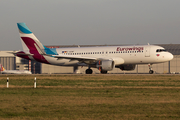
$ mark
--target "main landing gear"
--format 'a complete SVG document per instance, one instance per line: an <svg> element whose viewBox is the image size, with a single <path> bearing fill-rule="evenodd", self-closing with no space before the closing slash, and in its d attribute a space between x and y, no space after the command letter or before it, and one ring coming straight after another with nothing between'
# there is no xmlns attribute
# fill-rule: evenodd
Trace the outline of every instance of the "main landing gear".
<svg viewBox="0 0 180 120"><path fill-rule="evenodd" d="M89 68L91 68L91 66L89 66L87 70L86 68L86 72L85 70L86 74L92 74L93 72L93 70ZM100 69L101 74L107 74L107 71L101 70Z"/></svg>
<svg viewBox="0 0 180 120"><path fill-rule="evenodd" d="M100 71L102 75L103 74L107 74L107 71Z"/></svg>
<svg viewBox="0 0 180 120"><path fill-rule="evenodd" d="M149 74L153 74L154 72L152 69L152 64L147 65L149 66Z"/></svg>
<svg viewBox="0 0 180 120"><path fill-rule="evenodd" d="M91 68L90 70L90 66L87 70L86 68L86 74L92 74L93 72Z"/></svg>
<svg viewBox="0 0 180 120"><path fill-rule="evenodd" d="M90 69L86 69L86 74L92 74L93 73L92 69L88 68ZM107 71L100 71L102 75L103 74L107 74Z"/></svg>

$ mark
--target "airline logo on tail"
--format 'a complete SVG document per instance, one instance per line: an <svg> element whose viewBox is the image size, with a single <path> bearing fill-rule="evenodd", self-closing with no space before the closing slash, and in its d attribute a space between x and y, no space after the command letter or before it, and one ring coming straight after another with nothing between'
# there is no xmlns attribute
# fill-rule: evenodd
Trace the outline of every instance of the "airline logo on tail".
<svg viewBox="0 0 180 120"><path fill-rule="evenodd" d="M0 71L5 71L5 68L1 65L3 64L0 64L1 68L0 66Z"/></svg>
<svg viewBox="0 0 180 120"><path fill-rule="evenodd" d="M25 53L25 54L29 55L27 54L31 54L31 55L34 59L35 60L40 62L49 63L45 58L46 57L42 56L46 54L45 49L46 49L40 42L36 37L30 30L26 25L25 23L17 23L18 29L19 27L19 32L22 42L23 50Z"/></svg>
<svg viewBox="0 0 180 120"><path fill-rule="evenodd" d="M27 27L25 23L17 23L19 29L22 33L27 34L31 34L32 33L28 27Z"/></svg>
<svg viewBox="0 0 180 120"><path fill-rule="evenodd" d="M18 25L20 36L22 40L23 48L24 51L28 51L32 54L45 54L44 50L43 52L44 48L44 47L40 42L30 30L26 25L25 23L19 23L16 25Z"/></svg>
<svg viewBox="0 0 180 120"><path fill-rule="evenodd" d="M26 59L29 58L29 54L34 60L41 62L46 63L50 64L49 63L46 59L44 55L56 55L57 53L56 49L53 49L47 48L44 46L42 44L31 31L26 25L25 23L17 23L18 29L19 29L19 33L21 38L23 49L23 51L22 51L24 55L20 54L16 54L19 56L24 57L22 58L26 57Z"/></svg>

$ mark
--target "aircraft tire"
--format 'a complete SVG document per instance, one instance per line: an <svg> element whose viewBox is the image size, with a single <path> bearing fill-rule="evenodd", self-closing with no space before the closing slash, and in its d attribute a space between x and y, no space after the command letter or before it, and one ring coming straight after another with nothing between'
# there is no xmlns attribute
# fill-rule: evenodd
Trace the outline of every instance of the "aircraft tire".
<svg viewBox="0 0 180 120"><path fill-rule="evenodd" d="M107 74L107 71L101 71L101 74Z"/></svg>
<svg viewBox="0 0 180 120"><path fill-rule="evenodd" d="M155 71L151 70L150 69L149 74L153 74L154 72Z"/></svg>
<svg viewBox="0 0 180 120"><path fill-rule="evenodd" d="M93 73L92 69L86 69L86 74L92 74Z"/></svg>

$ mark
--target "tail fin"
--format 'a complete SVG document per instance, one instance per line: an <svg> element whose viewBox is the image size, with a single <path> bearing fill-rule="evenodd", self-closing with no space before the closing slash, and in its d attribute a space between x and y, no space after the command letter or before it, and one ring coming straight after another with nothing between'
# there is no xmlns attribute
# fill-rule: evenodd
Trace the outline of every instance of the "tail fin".
<svg viewBox="0 0 180 120"><path fill-rule="evenodd" d="M0 71L5 71L5 69L2 65L1 63L0 65Z"/></svg>
<svg viewBox="0 0 180 120"><path fill-rule="evenodd" d="M19 33L20 35L23 48L23 51L27 53L34 54L46 54L44 51L45 47L45 45L44 47L41 43L36 37L30 30L26 25L25 23L17 23L17 25L19 29Z"/></svg>
<svg viewBox="0 0 180 120"><path fill-rule="evenodd" d="M38 54L42 55L49 54L47 55L57 54L57 51L54 49L47 48L44 46L42 44L30 30L26 25L25 23L17 23L17 25L19 29L19 33L20 35L23 48L23 51L27 54Z"/></svg>

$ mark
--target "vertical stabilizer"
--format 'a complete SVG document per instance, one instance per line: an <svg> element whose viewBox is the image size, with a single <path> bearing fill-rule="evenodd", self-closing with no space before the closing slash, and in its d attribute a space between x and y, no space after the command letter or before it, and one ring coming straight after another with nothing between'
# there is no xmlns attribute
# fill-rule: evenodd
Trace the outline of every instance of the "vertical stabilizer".
<svg viewBox="0 0 180 120"><path fill-rule="evenodd" d="M18 29L19 29L19 33L20 35L23 48L23 51L27 53L34 54L45 54L44 50L45 48L36 37L26 25L25 23L17 23Z"/></svg>
<svg viewBox="0 0 180 120"><path fill-rule="evenodd" d="M5 69L2 65L1 63L0 65L0 69L1 73L3 71L5 71Z"/></svg>

